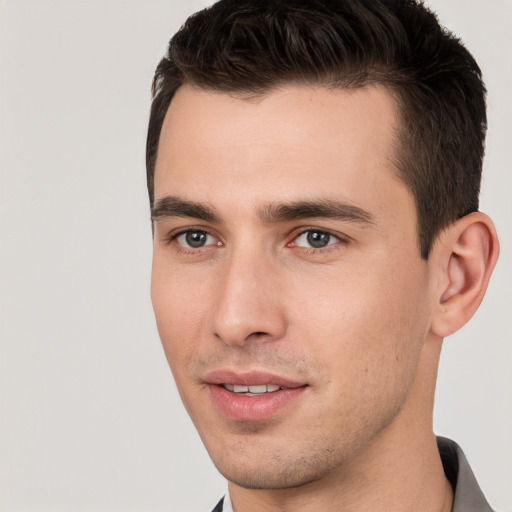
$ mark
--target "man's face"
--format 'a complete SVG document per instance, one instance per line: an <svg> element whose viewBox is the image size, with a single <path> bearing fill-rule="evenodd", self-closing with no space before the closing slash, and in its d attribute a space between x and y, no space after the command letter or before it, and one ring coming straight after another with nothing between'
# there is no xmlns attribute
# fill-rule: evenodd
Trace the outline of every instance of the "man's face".
<svg viewBox="0 0 512 512"><path fill-rule="evenodd" d="M389 93L375 86L350 92L308 87L288 87L251 100L184 87L177 91L164 122L155 174L155 223L152 298L160 336L183 401L217 468L231 481L245 487L282 488L311 482L343 469L383 439L393 426L398 433L408 422L400 419L415 396L424 343L429 331L429 266L419 255L414 200L395 175L392 162L395 131L395 105Z"/></svg>

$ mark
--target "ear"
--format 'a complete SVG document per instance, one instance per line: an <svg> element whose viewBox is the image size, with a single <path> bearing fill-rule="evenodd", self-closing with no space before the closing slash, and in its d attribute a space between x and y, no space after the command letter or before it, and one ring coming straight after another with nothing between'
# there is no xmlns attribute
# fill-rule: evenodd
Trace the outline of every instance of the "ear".
<svg viewBox="0 0 512 512"><path fill-rule="evenodd" d="M460 219L447 228L440 236L434 247L431 255L433 267L436 273L435 300L431 327L431 331L438 336L445 337L455 332L468 322L480 305L499 254L499 243L494 225L488 216L477 211Z"/></svg>

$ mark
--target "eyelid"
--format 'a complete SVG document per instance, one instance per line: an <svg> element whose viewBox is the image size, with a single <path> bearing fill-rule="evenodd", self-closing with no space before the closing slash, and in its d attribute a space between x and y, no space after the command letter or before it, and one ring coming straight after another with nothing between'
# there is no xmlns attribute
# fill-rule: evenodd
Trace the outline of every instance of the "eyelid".
<svg viewBox="0 0 512 512"><path fill-rule="evenodd" d="M298 230L292 235L292 239L288 246L298 247L302 249L318 252L329 250L333 246L339 244L337 243L347 244L351 241L350 237L346 235L332 230L327 228L323 228L313 226L309 227L302 227ZM306 234L310 232L316 232L314 231L327 234L332 237L336 239L336 243L330 243L324 247L319 248L309 247L300 246L295 244L296 240L301 236Z"/></svg>
<svg viewBox="0 0 512 512"><path fill-rule="evenodd" d="M212 232L212 229L208 227L197 225L190 226L183 226L169 231L164 234L162 238L165 243L169 245L172 244L177 244L181 248L185 250L190 250L195 251L216 245L222 245L223 243L219 236L216 233ZM211 243L198 248L188 247L187 245L181 244L178 240L179 237L191 232L202 232L211 237L217 241L217 243Z"/></svg>
<svg viewBox="0 0 512 512"><path fill-rule="evenodd" d="M291 241L286 244L289 247L298 247L299 249L310 250L318 253L324 251L329 250L333 245L344 244L348 244L351 240L350 236L332 230L328 228L322 228L315 226L303 226L293 231L290 236ZM188 250L196 252L213 246L223 246L224 244L220 236L213 232L210 227L197 225L193 226L183 226L169 231L162 236L163 242L169 245L174 243L184 250ZM336 241L320 248L299 246L295 242L299 237L313 231L324 233L335 239ZM190 247L178 241L179 237L195 231L198 232L203 232L208 236L213 238L216 242L207 244L198 248Z"/></svg>
<svg viewBox="0 0 512 512"><path fill-rule="evenodd" d="M206 231L202 230L187 230L178 234L174 238L179 245L188 250L198 250L203 249L207 247L215 245L219 245L220 242L212 235ZM190 233L200 233L206 235L206 240L204 244L198 247L193 247L187 244L185 239L182 241L180 241L180 238L185 237ZM207 243L209 238L214 240L214 242Z"/></svg>

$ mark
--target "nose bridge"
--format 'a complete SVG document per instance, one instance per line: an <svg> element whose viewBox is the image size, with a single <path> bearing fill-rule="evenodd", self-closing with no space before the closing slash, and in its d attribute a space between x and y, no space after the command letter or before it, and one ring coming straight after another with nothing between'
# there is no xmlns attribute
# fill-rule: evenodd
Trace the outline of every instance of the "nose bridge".
<svg viewBox="0 0 512 512"><path fill-rule="evenodd" d="M240 247L231 251L228 258L223 262L225 266L220 279L213 321L214 334L226 344L235 345L243 345L252 337L269 340L278 338L283 335L285 327L285 318L280 303L277 274L276 269L271 257L262 250L253 246Z"/></svg>

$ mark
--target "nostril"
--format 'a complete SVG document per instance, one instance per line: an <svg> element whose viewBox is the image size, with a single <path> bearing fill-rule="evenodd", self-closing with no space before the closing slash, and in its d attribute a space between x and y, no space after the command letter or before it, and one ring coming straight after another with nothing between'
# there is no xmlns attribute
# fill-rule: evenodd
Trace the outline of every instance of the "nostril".
<svg viewBox="0 0 512 512"><path fill-rule="evenodd" d="M215 332L215 337L223 343L229 345L243 345L252 339L252 340L256 341L258 339L268 337L270 333L263 331L257 331L249 333L247 336L238 335L236 338L230 337L226 334L225 337Z"/></svg>

